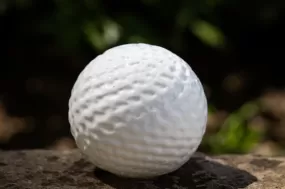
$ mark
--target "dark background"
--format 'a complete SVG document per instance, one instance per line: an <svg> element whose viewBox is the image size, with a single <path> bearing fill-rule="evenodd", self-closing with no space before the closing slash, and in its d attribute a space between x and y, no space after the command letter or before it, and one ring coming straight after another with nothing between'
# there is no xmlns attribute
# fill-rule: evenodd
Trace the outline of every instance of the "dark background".
<svg viewBox="0 0 285 189"><path fill-rule="evenodd" d="M69 124L67 119L68 101L71 89L78 75L89 62L105 50L114 46L126 43L141 42L162 46L172 51L187 61L202 81L208 97L209 109L208 131L199 150L209 153L246 153L250 152L268 155L284 154L285 138L285 95L283 88L285 81L283 65L284 59L284 38L285 1L277 0L246 1L206 0L195 1L181 0L172 1L150 0L131 1L91 0L40 0L0 0L0 63L0 149L9 150L15 149L44 148L62 150L74 148L75 144L69 132Z"/></svg>

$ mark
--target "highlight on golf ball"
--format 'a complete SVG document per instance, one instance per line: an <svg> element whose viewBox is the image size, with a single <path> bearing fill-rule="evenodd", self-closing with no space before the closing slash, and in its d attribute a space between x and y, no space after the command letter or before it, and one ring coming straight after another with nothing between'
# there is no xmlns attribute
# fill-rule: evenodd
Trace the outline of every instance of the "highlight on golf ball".
<svg viewBox="0 0 285 189"><path fill-rule="evenodd" d="M69 101L69 119L72 134L78 147L82 152L93 164L99 168L119 176L134 178L150 178L166 174L175 171L188 161L200 144L205 131L208 111L206 97L200 81L189 65L177 55L164 48L153 45L139 43L137 44L126 44L111 48L91 61L79 75L73 87Z"/></svg>

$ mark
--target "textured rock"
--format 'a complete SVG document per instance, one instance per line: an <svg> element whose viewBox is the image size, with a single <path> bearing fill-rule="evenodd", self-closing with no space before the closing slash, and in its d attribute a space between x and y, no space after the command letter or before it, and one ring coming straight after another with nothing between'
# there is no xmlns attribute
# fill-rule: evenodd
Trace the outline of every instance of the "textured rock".
<svg viewBox="0 0 285 189"><path fill-rule="evenodd" d="M91 189L96 188L107 189L111 189L115 188L120 189L182 189L234 189L242 188L257 189L282 189L285 184L285 158L280 157L272 158L267 158L259 156L247 155L226 155L209 157L197 152L188 163L176 172L150 180L141 180L120 178L101 170L95 169L93 165L86 161L77 150L63 152L53 151L36 150L34 151L0 151L0 189L26 189Z"/></svg>

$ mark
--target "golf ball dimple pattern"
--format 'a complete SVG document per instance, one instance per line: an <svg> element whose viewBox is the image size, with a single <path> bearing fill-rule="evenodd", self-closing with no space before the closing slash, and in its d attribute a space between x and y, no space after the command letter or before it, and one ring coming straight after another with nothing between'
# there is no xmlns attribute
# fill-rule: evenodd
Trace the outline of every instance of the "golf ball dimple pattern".
<svg viewBox="0 0 285 189"><path fill-rule="evenodd" d="M143 178L158 176L174 171L183 165L197 149L204 135L207 118L207 101L201 84L198 78L186 62L176 55L161 47L145 44L128 44L112 48L92 60L79 75L74 85L69 102L69 119L72 134L78 146L91 162L100 168L121 176Z"/></svg>

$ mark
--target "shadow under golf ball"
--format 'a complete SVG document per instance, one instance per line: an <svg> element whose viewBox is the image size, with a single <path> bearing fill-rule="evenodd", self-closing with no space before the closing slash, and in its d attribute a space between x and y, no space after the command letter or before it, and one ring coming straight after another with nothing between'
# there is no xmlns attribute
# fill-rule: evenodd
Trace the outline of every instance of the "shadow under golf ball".
<svg viewBox="0 0 285 189"><path fill-rule="evenodd" d="M147 179L137 179L120 177L106 171L96 168L94 171L95 176L102 182L114 188L119 189L138 189L142 188L151 189L162 189L181 188L185 189L189 188L194 189L229 189L233 189L244 188L252 183L257 181L256 177L245 171L226 165L206 159L203 155L196 154L183 166L178 170L168 174L161 176L153 178Z"/></svg>

